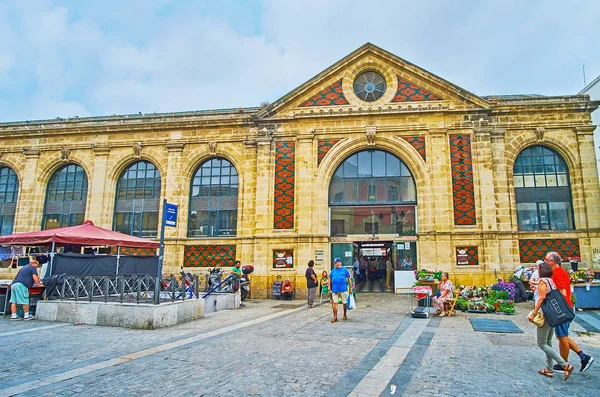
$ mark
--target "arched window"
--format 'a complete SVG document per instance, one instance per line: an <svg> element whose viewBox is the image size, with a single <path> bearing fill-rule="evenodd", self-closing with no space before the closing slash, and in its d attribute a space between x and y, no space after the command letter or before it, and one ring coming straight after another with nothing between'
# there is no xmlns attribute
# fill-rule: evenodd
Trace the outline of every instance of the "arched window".
<svg viewBox="0 0 600 397"><path fill-rule="evenodd" d="M83 224L85 215L87 195L88 181L87 176L83 168L75 164L68 164L58 169L51 177L47 187L46 197L42 227L44 230L63 227L79 225Z"/></svg>
<svg viewBox="0 0 600 397"><path fill-rule="evenodd" d="M525 149L516 158L513 171L518 224L519 230L567 230L575 228L573 216L572 202L568 168L563 158L554 150L541 146L533 146Z"/></svg>
<svg viewBox="0 0 600 397"><path fill-rule="evenodd" d="M364 150L348 157L336 170L329 186L329 204L331 208L331 236L344 236L356 234L388 234L411 235L415 233L416 213L416 205L417 199L415 181L410 171L400 159L389 153L379 150Z"/></svg>
<svg viewBox="0 0 600 397"><path fill-rule="evenodd" d="M155 165L147 161L138 161L125 169L119 178L117 184L113 230L139 237L156 237L158 229L161 182L161 177Z"/></svg>
<svg viewBox="0 0 600 397"><path fill-rule="evenodd" d="M0 167L0 235L9 235L13 233L14 220L15 216L19 185L16 173L10 167Z"/></svg>
<svg viewBox="0 0 600 397"><path fill-rule="evenodd" d="M198 167L191 182L191 186L188 233L188 237L211 236L235 236L237 227L238 184L238 174L234 166L227 160L220 158L215 158L205 162Z"/></svg>

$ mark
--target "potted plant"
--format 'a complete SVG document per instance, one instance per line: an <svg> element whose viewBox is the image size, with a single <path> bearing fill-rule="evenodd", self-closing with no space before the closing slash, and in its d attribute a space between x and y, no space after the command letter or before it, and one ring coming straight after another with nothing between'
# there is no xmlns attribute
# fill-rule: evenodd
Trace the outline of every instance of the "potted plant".
<svg viewBox="0 0 600 397"><path fill-rule="evenodd" d="M589 291L591 282L594 280L595 276L594 271L593 273L592 269L587 269L583 270L583 275L586 285L586 290Z"/></svg>

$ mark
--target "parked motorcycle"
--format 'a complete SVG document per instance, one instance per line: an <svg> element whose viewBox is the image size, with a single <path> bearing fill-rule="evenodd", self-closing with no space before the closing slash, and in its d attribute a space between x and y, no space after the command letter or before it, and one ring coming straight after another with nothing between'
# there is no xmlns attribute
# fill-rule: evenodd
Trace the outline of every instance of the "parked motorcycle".
<svg viewBox="0 0 600 397"><path fill-rule="evenodd" d="M254 267L250 265L242 267L243 276L238 280L232 277L229 282L223 284L216 292L225 293L235 293L239 288L240 290L241 300L244 301L248 296L250 292L250 280L249 275L254 272ZM208 285L210 290L218 285L222 282L223 273L223 269L215 267L216 268L209 269L209 276Z"/></svg>

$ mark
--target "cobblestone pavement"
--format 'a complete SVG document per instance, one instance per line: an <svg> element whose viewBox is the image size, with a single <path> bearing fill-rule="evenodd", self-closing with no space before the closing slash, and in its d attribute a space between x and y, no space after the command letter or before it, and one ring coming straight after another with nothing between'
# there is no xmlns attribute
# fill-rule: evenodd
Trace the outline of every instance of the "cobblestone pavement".
<svg viewBox="0 0 600 397"><path fill-rule="evenodd" d="M414 319L408 316L409 304L406 298L387 294L358 294L358 310L349 311L349 320L331 324L331 307L325 303L310 311L302 301L249 301L246 308L212 314L200 320L166 329L148 331L43 322L10 322L7 317L0 318L0 396L17 394L25 395L67 396L83 393L94 396L179 395L229 396L234 394L264 396L370 396L389 395L395 387L395 395L534 395L544 394L562 396L593 395L600 386L600 334L584 331L600 329L600 316L595 312L581 312L571 327L576 343L599 360L584 374L580 374L578 358L572 353L571 359L577 370L566 383L558 375L553 379L544 378L535 372L544 365L544 356L535 343L535 329L525 318L532 304L518 304L516 316L476 315L472 316L512 320L524 333L508 334L474 332L466 312L451 318Z"/></svg>

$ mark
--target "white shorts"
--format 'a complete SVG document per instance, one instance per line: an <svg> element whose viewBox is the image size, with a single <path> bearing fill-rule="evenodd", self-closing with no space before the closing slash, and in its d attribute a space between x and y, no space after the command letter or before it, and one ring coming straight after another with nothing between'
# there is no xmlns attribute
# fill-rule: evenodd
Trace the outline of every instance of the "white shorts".
<svg viewBox="0 0 600 397"><path fill-rule="evenodd" d="M346 292L341 292L335 293L337 292L332 292L332 299L333 303L338 303L339 301L340 296L341 298L342 304L347 304L348 298L348 292L344 291Z"/></svg>

